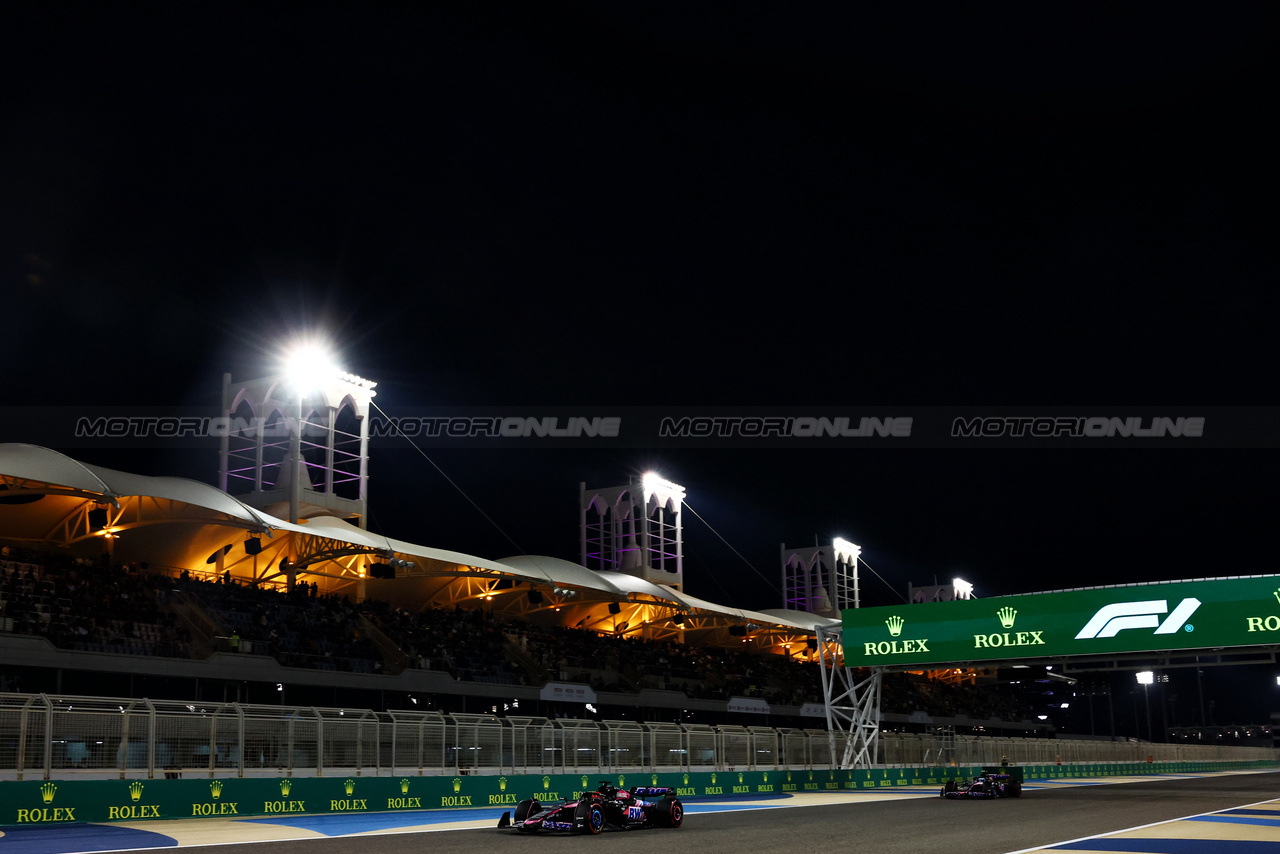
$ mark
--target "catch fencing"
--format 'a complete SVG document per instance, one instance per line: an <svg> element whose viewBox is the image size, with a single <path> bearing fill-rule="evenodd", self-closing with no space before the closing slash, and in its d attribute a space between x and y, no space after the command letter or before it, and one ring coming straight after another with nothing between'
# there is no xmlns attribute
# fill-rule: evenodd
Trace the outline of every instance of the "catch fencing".
<svg viewBox="0 0 1280 854"><path fill-rule="evenodd" d="M0 779L243 777L359 775L576 774L656 772L811 770L833 768L830 734L825 730L647 722L575 720L398 710L379 714L370 710L0 693ZM1274 761L1277 752L1270 749L1092 741L944 736L882 733L876 763L883 765L992 765L1004 758L1017 763Z"/></svg>

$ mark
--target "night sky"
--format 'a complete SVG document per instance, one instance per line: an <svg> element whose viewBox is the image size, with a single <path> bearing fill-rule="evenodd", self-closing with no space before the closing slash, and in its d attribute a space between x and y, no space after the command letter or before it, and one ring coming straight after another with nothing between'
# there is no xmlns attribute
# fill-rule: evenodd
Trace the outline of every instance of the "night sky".
<svg viewBox="0 0 1280 854"><path fill-rule="evenodd" d="M717 2L665 8L615 3L16 3L4 6L8 84L0 92L0 238L6 406L216 406L224 370L242 379L271 373L279 345L299 334L328 336L348 370L379 381L377 402L390 414L414 407L671 407L867 407L995 406L1166 407L1169 415L1194 415L1196 407L1274 404L1275 7L1271 4L1159 6L886 5L878 9ZM652 467L687 487L690 505L714 528L686 519L686 585L693 594L745 608L780 606L778 546L851 538L885 583L863 571L865 604L901 602L907 586L963 574L981 596L1108 583L1271 572L1278 452L1264 448L838 449L731 448L427 450L500 532L413 450L384 448L371 462L371 528L405 539L493 558L521 551L577 559L577 483L610 487ZM77 458L126 470L214 479L213 452L101 447L69 450ZM15 407L0 439L59 447L58 437L32 435Z"/></svg>

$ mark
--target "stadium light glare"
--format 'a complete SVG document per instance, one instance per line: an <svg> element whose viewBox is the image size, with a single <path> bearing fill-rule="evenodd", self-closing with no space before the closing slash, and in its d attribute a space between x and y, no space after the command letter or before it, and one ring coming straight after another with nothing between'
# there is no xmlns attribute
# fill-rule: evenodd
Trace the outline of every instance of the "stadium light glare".
<svg viewBox="0 0 1280 854"><path fill-rule="evenodd" d="M296 394L305 395L317 389L326 381L339 380L359 387L370 392L370 396L374 396L377 383L341 369L333 349L328 343L317 339L302 339L286 347L281 355L282 371L291 390Z"/></svg>
<svg viewBox="0 0 1280 854"><path fill-rule="evenodd" d="M854 564L860 559L861 547L841 537L834 537L832 543L832 547L838 560L843 560L847 563Z"/></svg>
<svg viewBox="0 0 1280 854"><path fill-rule="evenodd" d="M1151 671L1143 671L1135 673L1138 684L1145 685L1150 685L1154 683L1154 673Z"/></svg>
<svg viewBox="0 0 1280 854"><path fill-rule="evenodd" d="M685 491L684 487L667 480L663 478L655 472L649 471L642 476L641 482L646 497L656 491L660 491L676 493L680 500L684 498Z"/></svg>
<svg viewBox="0 0 1280 854"><path fill-rule="evenodd" d="M317 388L323 381L339 374L339 369L329 348L313 341L295 345L287 350L284 359L284 373L292 389L299 394L305 394Z"/></svg>

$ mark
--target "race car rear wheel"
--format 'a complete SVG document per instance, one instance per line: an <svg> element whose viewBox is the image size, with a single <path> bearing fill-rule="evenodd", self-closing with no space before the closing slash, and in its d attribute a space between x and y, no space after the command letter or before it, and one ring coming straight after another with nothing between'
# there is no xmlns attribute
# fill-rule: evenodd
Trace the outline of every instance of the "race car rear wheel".
<svg viewBox="0 0 1280 854"><path fill-rule="evenodd" d="M665 799L655 804L654 808L656 819L655 823L660 827L679 828L683 820L683 808L681 802L675 799Z"/></svg>
<svg viewBox="0 0 1280 854"><path fill-rule="evenodd" d="M1022 784L1015 780L1009 783L1006 789L1007 796L1017 798L1021 795Z"/></svg>

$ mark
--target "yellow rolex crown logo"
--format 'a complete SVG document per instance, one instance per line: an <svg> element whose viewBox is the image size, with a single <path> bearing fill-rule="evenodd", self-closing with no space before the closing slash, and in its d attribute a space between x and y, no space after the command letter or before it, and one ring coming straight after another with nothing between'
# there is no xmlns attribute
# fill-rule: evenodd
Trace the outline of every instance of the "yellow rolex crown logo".
<svg viewBox="0 0 1280 854"><path fill-rule="evenodd" d="M1001 623L1004 628L1011 628L1014 624L1017 612L1013 607L1006 606L998 610L997 615Z"/></svg>
<svg viewBox="0 0 1280 854"><path fill-rule="evenodd" d="M898 637L901 633L905 621L900 616L894 615L885 621L891 636Z"/></svg>
<svg viewBox="0 0 1280 854"><path fill-rule="evenodd" d="M714 771L711 775L711 780L712 786L716 784L717 775Z"/></svg>
<svg viewBox="0 0 1280 854"><path fill-rule="evenodd" d="M588 786L588 775L583 775L581 779L581 784L584 788Z"/></svg>
<svg viewBox="0 0 1280 854"><path fill-rule="evenodd" d="M657 786L658 782L658 775L654 773L651 777L651 786Z"/></svg>
<svg viewBox="0 0 1280 854"><path fill-rule="evenodd" d="M543 775L542 782L544 790L549 789L550 779L549 775Z"/></svg>
<svg viewBox="0 0 1280 854"><path fill-rule="evenodd" d="M135 782L129 785L130 796L133 801L137 801L140 799L144 786L141 782Z"/></svg>
<svg viewBox="0 0 1280 854"><path fill-rule="evenodd" d="M452 784L454 792L456 793L460 792L462 782L460 778L456 777L452 779Z"/></svg>
<svg viewBox="0 0 1280 854"><path fill-rule="evenodd" d="M280 780L280 788L282 796L286 797L289 795L291 788L291 780L287 779Z"/></svg>
<svg viewBox="0 0 1280 854"><path fill-rule="evenodd" d="M625 787L625 775L619 775L618 780L618 787Z"/></svg>
<svg viewBox="0 0 1280 854"><path fill-rule="evenodd" d="M499 778L499 783L500 791L505 791L507 786L507 777L503 776Z"/></svg>
<svg viewBox="0 0 1280 854"><path fill-rule="evenodd" d="M349 778L344 781L344 786L345 794L352 795L354 790L354 780Z"/></svg>
<svg viewBox="0 0 1280 854"><path fill-rule="evenodd" d="M788 771L787 774L787 780L789 783L792 779L792 775L790 771Z"/></svg>
<svg viewBox="0 0 1280 854"><path fill-rule="evenodd" d="M689 781L689 776L687 773L683 774L683 785L687 785Z"/></svg>
<svg viewBox="0 0 1280 854"><path fill-rule="evenodd" d="M738 772L738 782L741 783L743 782L743 776L744 776L742 772Z"/></svg>
<svg viewBox="0 0 1280 854"><path fill-rule="evenodd" d="M53 801L57 788L56 784L52 782L47 782L40 787L41 795L42 799L45 804L49 804Z"/></svg>
<svg viewBox="0 0 1280 854"><path fill-rule="evenodd" d="M223 788L223 782L214 780L210 784L210 790L213 799L219 799Z"/></svg>
<svg viewBox="0 0 1280 854"><path fill-rule="evenodd" d="M404 778L399 781L400 788L401 794L407 794L409 790L410 785L410 781L408 778Z"/></svg>
<svg viewBox="0 0 1280 854"><path fill-rule="evenodd" d="M764 771L762 782L768 783L768 773Z"/></svg>

